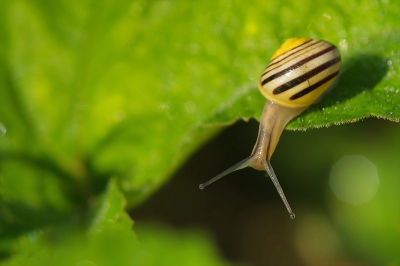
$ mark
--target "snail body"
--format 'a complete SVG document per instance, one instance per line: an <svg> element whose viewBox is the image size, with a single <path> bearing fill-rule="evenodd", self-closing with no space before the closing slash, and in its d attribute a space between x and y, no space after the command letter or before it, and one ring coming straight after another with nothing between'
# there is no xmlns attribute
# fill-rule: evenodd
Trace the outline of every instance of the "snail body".
<svg viewBox="0 0 400 266"><path fill-rule="evenodd" d="M250 156L224 171L199 187L201 189L228 174L232 172L249 166L257 170L264 170L268 173L285 205L292 219L295 217L286 198L270 163L270 159L279 140L281 134L286 125L290 120L304 111L320 97L331 85L339 74L341 64L341 60L339 50L331 43L321 40L313 40L309 38L290 38L284 42L281 46L273 55L268 66L263 72L258 83L258 87L262 95L267 98L260 120L260 124L258 136L256 143Z"/></svg>

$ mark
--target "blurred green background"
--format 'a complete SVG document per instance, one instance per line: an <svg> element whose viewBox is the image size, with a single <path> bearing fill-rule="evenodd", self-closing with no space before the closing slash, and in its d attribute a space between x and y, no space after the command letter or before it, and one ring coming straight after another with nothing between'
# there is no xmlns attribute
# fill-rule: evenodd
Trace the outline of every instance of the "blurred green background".
<svg viewBox="0 0 400 266"><path fill-rule="evenodd" d="M226 0L189 2L179 1L10 0L0 2L0 260L5 265L254 265L400 265L400 140L400 86L400 1L230 1ZM306 131L284 131L272 159L272 164L296 216L295 221L290 219L271 181L263 173L248 169L233 173L201 192L198 185L249 155L256 140L259 119L265 100L257 90L257 80L272 54L284 40L295 35L328 40L341 50L343 66L339 82L333 90L288 125L290 129L310 129Z"/></svg>

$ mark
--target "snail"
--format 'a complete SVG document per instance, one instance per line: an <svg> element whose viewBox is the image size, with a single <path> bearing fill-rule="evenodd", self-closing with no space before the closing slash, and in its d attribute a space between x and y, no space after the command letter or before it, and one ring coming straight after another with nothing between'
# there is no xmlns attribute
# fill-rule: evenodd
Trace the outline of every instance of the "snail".
<svg viewBox="0 0 400 266"><path fill-rule="evenodd" d="M268 173L282 200L291 218L294 219L295 215L292 211L278 180L270 163L270 159L274 151L283 130L287 123L293 118L297 116L305 110L312 104L329 88L339 74L341 63L341 59L339 51L333 44L322 40L313 40L309 38L296 38L287 39L273 55L268 66L263 72L258 83L258 87L262 95L267 98L260 120L259 132L256 143L250 156L229 168L205 183L198 185L201 190L226 175L234 171L247 167L251 167L257 170L264 170Z"/></svg>

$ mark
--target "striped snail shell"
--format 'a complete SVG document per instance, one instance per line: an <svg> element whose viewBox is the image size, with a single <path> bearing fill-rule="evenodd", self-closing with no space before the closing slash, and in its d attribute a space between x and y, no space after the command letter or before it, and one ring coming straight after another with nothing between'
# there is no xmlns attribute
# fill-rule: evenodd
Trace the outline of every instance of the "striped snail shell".
<svg viewBox="0 0 400 266"><path fill-rule="evenodd" d="M327 90L337 77L339 73L341 65L341 59L339 51L333 44L322 40L313 40L309 38L290 38L284 42L281 46L273 55L269 64L260 77L258 86L261 93L267 100L262 113L257 141L250 156L231 167L205 183L198 186L201 189L228 174L232 172L249 166L257 170L264 170L268 173L285 205L291 218L295 218L295 214L293 213L270 163L270 159L274 151L283 130L286 125L293 117L297 116L305 110L312 104Z"/></svg>

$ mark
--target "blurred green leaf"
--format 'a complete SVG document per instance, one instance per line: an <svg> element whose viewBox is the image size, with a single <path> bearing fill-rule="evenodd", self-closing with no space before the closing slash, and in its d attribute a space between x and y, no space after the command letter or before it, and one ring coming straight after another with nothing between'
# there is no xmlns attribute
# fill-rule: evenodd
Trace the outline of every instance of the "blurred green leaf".
<svg viewBox="0 0 400 266"><path fill-rule="evenodd" d="M131 229L133 223L124 211L125 201L115 182L112 179L102 200L94 220L88 231L78 231L72 228L57 228L49 230L33 232L21 238L19 243L22 253L17 254L4 265L75 265L79 266L138 265L226 265L216 254L209 240L198 234L192 233L176 234L156 226L142 228L143 238L140 245Z"/></svg>
<svg viewBox="0 0 400 266"><path fill-rule="evenodd" d="M216 248L203 232L192 231L177 232L167 227L161 225L154 224L142 226L136 230L142 247L152 255L148 265L229 265L233 265L223 261L215 251Z"/></svg>
<svg viewBox="0 0 400 266"><path fill-rule="evenodd" d="M115 180L111 180L109 185L97 211L94 221L88 230L79 229L75 227L68 227L64 226L52 227L42 230L32 231L26 236L21 237L18 244L19 253L15 254L11 259L7 261L8 265L77 265L81 266L104 265L142 265L148 255L140 246L133 231L131 230L132 222L129 217L124 211L125 201L122 194L118 190Z"/></svg>
<svg viewBox="0 0 400 266"><path fill-rule="evenodd" d="M174 233L161 225L142 226L139 231L140 237L140 244L131 228L133 223L124 211L126 202L118 188L114 179L112 179L98 207L92 223L87 230L66 226L51 227L46 229L33 231L23 236L16 242L12 244L17 253L1 265L76 265L80 266L107 265L227 265L214 250L214 245L199 232Z"/></svg>

